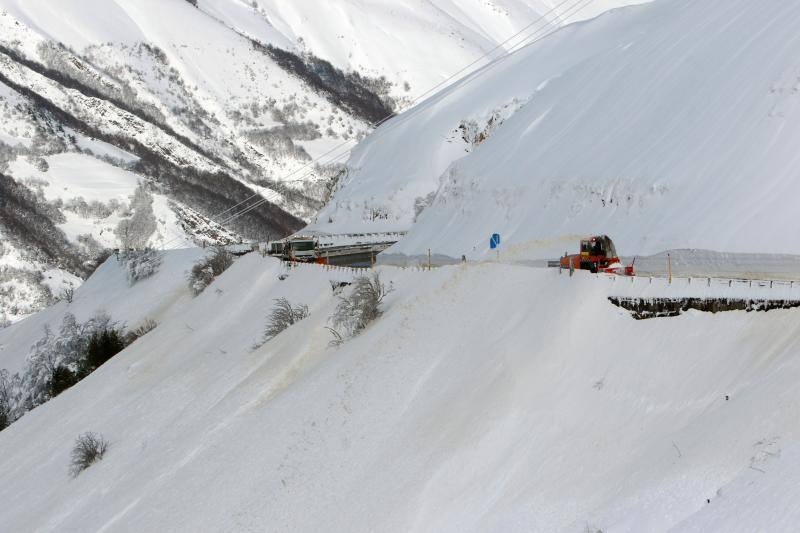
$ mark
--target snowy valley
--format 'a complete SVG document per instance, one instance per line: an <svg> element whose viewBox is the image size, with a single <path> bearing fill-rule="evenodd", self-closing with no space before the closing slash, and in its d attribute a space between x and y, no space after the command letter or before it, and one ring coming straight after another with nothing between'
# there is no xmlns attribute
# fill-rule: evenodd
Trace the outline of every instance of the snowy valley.
<svg viewBox="0 0 800 533"><path fill-rule="evenodd" d="M0 531L385 531L622 533L796 531L800 446L800 243L795 200L800 192L800 37L800 4L743 0L557 1L544 0L304 1L172 0L0 1L0 115L0 273L0 448ZM265 241L295 233L322 242L355 242L386 231L398 241L362 268L280 260L267 254ZM634 276L546 266L588 235L610 234Z"/></svg>

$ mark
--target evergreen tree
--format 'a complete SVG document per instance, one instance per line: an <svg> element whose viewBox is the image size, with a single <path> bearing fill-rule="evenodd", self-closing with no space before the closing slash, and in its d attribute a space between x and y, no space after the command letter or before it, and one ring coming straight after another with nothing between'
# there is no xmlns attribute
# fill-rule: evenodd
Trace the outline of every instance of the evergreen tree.
<svg viewBox="0 0 800 533"><path fill-rule="evenodd" d="M119 331L115 329L104 328L93 333L90 339L87 347L86 354L80 364L80 372L81 376L87 375L95 370L115 355L124 349L125 345L123 337Z"/></svg>
<svg viewBox="0 0 800 533"><path fill-rule="evenodd" d="M51 399L59 395L59 394L77 383L78 379L75 373L65 366L60 365L53 368L50 384L50 393Z"/></svg>

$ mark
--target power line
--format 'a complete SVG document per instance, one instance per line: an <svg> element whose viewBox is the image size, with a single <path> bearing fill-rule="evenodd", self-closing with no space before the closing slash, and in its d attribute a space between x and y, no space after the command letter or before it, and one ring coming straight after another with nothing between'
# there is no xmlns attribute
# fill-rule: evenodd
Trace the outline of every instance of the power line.
<svg viewBox="0 0 800 533"><path fill-rule="evenodd" d="M525 46L533 44L553 33L555 29L542 35L538 35L538 31L516 44L504 55L490 63L460 85L454 87L453 91L460 89L483 75L512 54ZM373 138L385 134L414 117L425 108L418 106L410 109L395 118L391 124L382 130L377 130L372 134ZM565 0L559 6L570 1L575 1L561 16L571 17L587 7L593 0ZM262 199L227 218L222 224L226 224L262 205L269 200ZM346 155L349 151L344 151L331 159L328 164ZM346 144L346 142L328 152L328 154ZM310 176L314 172L309 172L300 178Z"/></svg>

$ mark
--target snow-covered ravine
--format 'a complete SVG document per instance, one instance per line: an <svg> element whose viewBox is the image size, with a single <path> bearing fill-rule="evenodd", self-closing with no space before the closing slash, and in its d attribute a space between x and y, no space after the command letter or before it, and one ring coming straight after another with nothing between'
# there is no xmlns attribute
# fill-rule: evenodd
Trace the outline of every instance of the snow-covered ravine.
<svg viewBox="0 0 800 533"><path fill-rule="evenodd" d="M554 270L486 263L442 267L431 271L380 267L381 276L395 288L384 301L384 315L340 347L328 347L327 321L336 303L329 281L350 279L352 272L308 265L289 270L273 259L251 254L240 259L197 298L179 300L151 331L73 388L24 416L0 435L0 531L629 531L791 531L800 518L797 499L800 416L800 311L690 313L674 318L637 321L607 301L619 282L581 272L572 277ZM85 316L110 303L104 294L131 294L127 320L155 312L119 279L111 282L118 265L112 260L94 274L105 278L104 288L90 280L75 293L72 312ZM309 306L311 315L254 351L274 299L282 296ZM75 436L85 431L101 432L111 444L104 458L72 480L67 471ZM166 278L189 268L194 258L168 254L169 269L163 268L151 282L167 288ZM0 332L0 343L5 343L37 315ZM630 296L653 288L637 279L625 289ZM163 290L165 305L176 300Z"/></svg>

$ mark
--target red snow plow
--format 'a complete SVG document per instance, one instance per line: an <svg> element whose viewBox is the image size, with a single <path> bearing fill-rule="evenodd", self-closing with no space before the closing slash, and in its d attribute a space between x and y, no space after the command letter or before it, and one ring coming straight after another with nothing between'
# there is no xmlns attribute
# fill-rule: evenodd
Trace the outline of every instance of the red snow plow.
<svg viewBox="0 0 800 533"><path fill-rule="evenodd" d="M621 264L612 240L605 235L587 237L580 241L580 254L566 254L559 259L559 266L563 268L588 270L594 273L599 272L604 272L630 276L633 276L633 263L626 266Z"/></svg>

